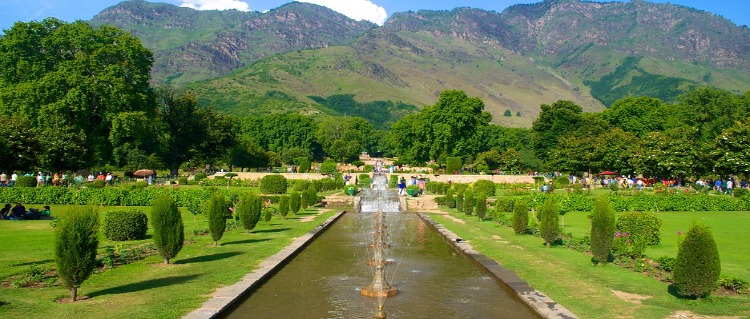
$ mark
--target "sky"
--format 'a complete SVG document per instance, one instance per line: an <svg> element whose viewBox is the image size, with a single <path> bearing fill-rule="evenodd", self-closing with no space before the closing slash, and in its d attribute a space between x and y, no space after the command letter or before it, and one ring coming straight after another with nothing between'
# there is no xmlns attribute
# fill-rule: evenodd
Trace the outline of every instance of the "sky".
<svg viewBox="0 0 750 319"><path fill-rule="evenodd" d="M500 12L512 4L541 2L543 0L460 0L456 1L442 0L300 0L300 2L308 2L326 6L356 20L367 20L382 25L392 13L411 10L448 10L458 7L471 7ZM90 20L99 12L124 0L0 0L0 30L9 29L17 21L40 21L48 17L54 17L67 22L78 20ZM651 2L668 2L715 13L722 16L739 25L750 25L750 0L647 0ZM162 2L202 10L215 10L234 9L244 11L258 11L262 12L278 7L292 0L146 0L150 2ZM627 0L613 0L622 2Z"/></svg>

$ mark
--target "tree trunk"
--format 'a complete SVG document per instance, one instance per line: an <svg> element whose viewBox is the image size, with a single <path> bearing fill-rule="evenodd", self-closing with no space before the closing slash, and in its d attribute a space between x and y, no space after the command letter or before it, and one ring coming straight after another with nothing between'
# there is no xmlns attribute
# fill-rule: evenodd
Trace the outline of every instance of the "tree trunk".
<svg viewBox="0 0 750 319"><path fill-rule="evenodd" d="M176 176L178 175L179 167L175 167L177 168L170 168L170 175L172 176Z"/></svg>
<svg viewBox="0 0 750 319"><path fill-rule="evenodd" d="M214 247L217 247L218 245L218 241L214 241Z"/></svg>
<svg viewBox="0 0 750 319"><path fill-rule="evenodd" d="M72 287L71 290L71 297L73 301L76 301L77 299L77 287Z"/></svg>
<svg viewBox="0 0 750 319"><path fill-rule="evenodd" d="M165 264L167 265L170 264L170 260L167 258L165 258L164 263Z"/></svg>

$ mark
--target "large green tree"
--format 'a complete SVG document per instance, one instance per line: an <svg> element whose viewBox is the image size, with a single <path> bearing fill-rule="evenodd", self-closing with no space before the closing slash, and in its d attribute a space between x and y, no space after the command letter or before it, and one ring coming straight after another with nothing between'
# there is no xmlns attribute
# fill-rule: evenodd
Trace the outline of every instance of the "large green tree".
<svg viewBox="0 0 750 319"><path fill-rule="evenodd" d="M129 33L112 26L103 26L96 28L82 21L67 23L50 18L40 22L17 22L0 40L0 114L13 115L26 118L46 136L56 137L56 141L49 141L45 147L58 147L62 144L77 143L79 149L74 151L67 150L50 155L65 158L50 158L40 163L48 169L66 169L81 165L106 162L111 157L112 147L108 139L112 121L120 112L145 112L153 116L154 105L153 95L149 85L149 75L153 60L153 54L141 45L140 40Z"/></svg>
<svg viewBox="0 0 750 319"><path fill-rule="evenodd" d="M361 152L365 150L365 146L373 143L371 139L371 135L374 130L373 126L363 118L359 117L337 117L327 119L318 124L318 128L316 134L317 140L322 147L324 152L339 162L350 162L357 159Z"/></svg>
<svg viewBox="0 0 750 319"><path fill-rule="evenodd" d="M647 97L627 97L616 102L609 108L602 113L603 118L613 125L627 132L631 132L637 136L642 136L649 132L660 131L663 129L663 121L662 114L664 104L660 99Z"/></svg>
<svg viewBox="0 0 750 319"><path fill-rule="evenodd" d="M550 151L554 148L560 138L578 129L579 124L582 119L582 108L571 101L560 100L550 105L545 104L541 105L541 111L538 118L532 123L532 137L531 142L537 156L542 159L547 159Z"/></svg>
<svg viewBox="0 0 750 319"><path fill-rule="evenodd" d="M295 148L303 150L317 158L322 157L321 150L316 138L317 125L313 119L309 117L294 113L286 114L273 114L262 116L251 116L244 118L241 122L240 134L247 136L252 137L260 147L278 154L282 154L287 150Z"/></svg>
<svg viewBox="0 0 750 319"><path fill-rule="evenodd" d="M732 126L722 131L720 135L716 137L712 146L711 159L714 165L714 171L724 176L743 173L750 174L750 117L742 121L738 121Z"/></svg>

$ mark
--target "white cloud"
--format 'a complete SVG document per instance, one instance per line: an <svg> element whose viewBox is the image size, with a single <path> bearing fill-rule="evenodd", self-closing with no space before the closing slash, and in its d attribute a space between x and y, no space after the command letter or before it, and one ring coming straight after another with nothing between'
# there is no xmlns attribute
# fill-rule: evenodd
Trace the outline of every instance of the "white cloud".
<svg viewBox="0 0 750 319"><path fill-rule="evenodd" d="M224 10L233 9L241 11L250 11L249 6L246 2L237 0L179 0L182 2L181 7L186 7L198 10Z"/></svg>
<svg viewBox="0 0 750 319"><path fill-rule="evenodd" d="M327 7L348 17L355 20L367 20L382 26L388 16L385 9L368 0L299 0L297 1L311 3Z"/></svg>

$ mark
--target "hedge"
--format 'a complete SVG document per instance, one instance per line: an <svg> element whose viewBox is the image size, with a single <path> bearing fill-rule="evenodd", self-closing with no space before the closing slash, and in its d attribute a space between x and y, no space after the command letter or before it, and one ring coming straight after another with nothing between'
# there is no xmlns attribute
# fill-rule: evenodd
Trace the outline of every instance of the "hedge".
<svg viewBox="0 0 750 319"><path fill-rule="evenodd" d="M105 237L110 240L117 241L138 240L145 239L148 226L148 219L146 213L142 211L133 209L128 210L112 211L105 214L103 228Z"/></svg>
<svg viewBox="0 0 750 319"><path fill-rule="evenodd" d="M288 187L287 179L282 175L266 175L261 179L260 186L261 193L268 194L285 194L287 191L287 185Z"/></svg>

